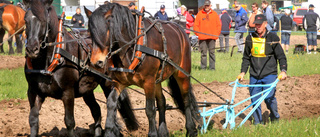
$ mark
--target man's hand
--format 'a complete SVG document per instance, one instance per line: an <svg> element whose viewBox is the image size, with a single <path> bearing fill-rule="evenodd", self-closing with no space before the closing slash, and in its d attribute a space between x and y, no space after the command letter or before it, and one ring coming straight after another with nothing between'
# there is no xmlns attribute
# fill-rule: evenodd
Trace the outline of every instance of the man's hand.
<svg viewBox="0 0 320 137"><path fill-rule="evenodd" d="M243 71L242 73L240 73L237 77L238 80L241 81L242 81L245 74Z"/></svg>
<svg viewBox="0 0 320 137"><path fill-rule="evenodd" d="M80 19L79 21L80 25L82 22Z"/></svg>
<svg viewBox="0 0 320 137"><path fill-rule="evenodd" d="M73 17L73 21L76 21L75 17L74 19Z"/></svg>
<svg viewBox="0 0 320 137"><path fill-rule="evenodd" d="M282 71L279 75L278 78L279 76L280 80L284 80L288 77L287 76L286 72Z"/></svg>

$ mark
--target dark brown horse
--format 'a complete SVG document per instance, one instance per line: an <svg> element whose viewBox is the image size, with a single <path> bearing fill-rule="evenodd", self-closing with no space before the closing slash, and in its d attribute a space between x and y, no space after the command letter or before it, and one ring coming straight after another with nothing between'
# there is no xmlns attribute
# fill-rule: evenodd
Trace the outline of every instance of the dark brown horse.
<svg viewBox="0 0 320 137"><path fill-rule="evenodd" d="M126 87L132 85L136 85L144 89L146 97L146 112L149 122L149 131L148 136L169 136L165 119L166 101L162 93L161 81L168 79L172 95L177 105L186 118L186 122L187 136L196 136L197 132L195 120L199 120L198 109L195 98L193 94L190 82L190 78L183 73L167 63L163 70L162 80L158 83L155 82L160 77L163 65L161 60L147 54L146 57L142 60L140 65L136 68L134 73L111 71L107 73L114 79L113 90L108 99L107 105L108 105L107 124L105 128L105 136L114 136L118 134L114 130L114 123L116 115L116 106L112 105L112 101L118 101L115 99L111 100L110 98L117 98L119 93ZM132 56L134 52L133 44L111 57L111 60L106 60L108 53L116 50L122 47L135 37L136 32L135 29L136 25L134 17L128 8L115 3L110 3L102 5L92 13L92 12L86 9L86 13L89 18L89 28L93 44L93 54L90 62L99 66L106 66L103 64L111 65L117 68L128 68L132 62ZM164 30L164 35L167 41L167 53L170 59L187 72L191 73L191 51L188 38L183 29L174 23L160 21ZM158 51L164 52L164 40L158 28L154 27L146 33L147 47ZM157 106L159 110L159 129L158 131L155 118L156 114L155 100L157 102ZM144 19L145 28L149 27L152 23L149 19ZM114 44L110 50L110 43Z"/></svg>
<svg viewBox="0 0 320 137"><path fill-rule="evenodd" d="M96 101L93 92L99 83L104 91L107 98L111 90L107 81L93 74L82 71L80 67L73 62L67 59L61 60L60 64L53 72L51 76L32 72L38 70L45 70L50 64L54 54L54 46L49 46L45 47L44 43L55 42L58 32L58 27L59 21L53 6L50 6L53 0L24 0L24 1L29 9L26 13L25 19L26 23L26 32L28 41L26 49L27 58L31 58L31 61L26 63L25 68L25 74L28 84L28 98L30 105L30 110L29 121L31 133L31 137L38 135L39 125L39 112L46 97L51 97L62 100L65 108L65 116L64 120L68 131L68 136L74 136L74 129L75 125L74 116L74 98L79 97L83 97L84 101L89 107L95 123L95 136L99 136L102 134L101 121L101 114L100 107ZM139 127L131 109L129 97L128 99L126 92L119 99L120 103L115 105L120 106L121 110L120 112L129 130L133 130ZM89 55L83 47L76 42L67 42L62 48L73 56L83 60ZM76 38L64 29L63 29L63 41L69 41ZM90 43L91 39L86 39L86 43ZM31 65L33 68L29 69Z"/></svg>
<svg viewBox="0 0 320 137"><path fill-rule="evenodd" d="M9 35L8 43L9 45L9 54L13 54L14 52L12 45L12 35L14 35L16 40L17 45L16 52L18 53L22 53L22 49L23 45L21 40L19 36L21 35L24 30L25 20L24 22L25 11L21 8L18 6L17 6L10 4L4 3L0 3L0 45L0 53L4 53L3 44L3 38L5 34L5 31L7 31Z"/></svg>

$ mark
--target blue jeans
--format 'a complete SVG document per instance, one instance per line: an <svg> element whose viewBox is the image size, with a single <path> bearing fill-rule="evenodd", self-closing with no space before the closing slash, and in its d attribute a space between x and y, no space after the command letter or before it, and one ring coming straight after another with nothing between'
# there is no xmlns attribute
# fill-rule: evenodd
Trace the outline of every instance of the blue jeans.
<svg viewBox="0 0 320 137"><path fill-rule="evenodd" d="M308 46L312 46L310 45L314 46L317 46L317 32L307 32L307 40Z"/></svg>
<svg viewBox="0 0 320 137"><path fill-rule="evenodd" d="M281 44L290 45L290 33L286 32L282 32L281 35Z"/></svg>
<svg viewBox="0 0 320 137"><path fill-rule="evenodd" d="M271 120L279 119L280 117L277 106L277 101L275 97L276 88L274 88L268 95L264 100L267 106L267 107L270 111L270 116ZM273 82L277 79L277 75L269 75L261 79L257 79L251 76L250 77L250 84L269 84ZM261 105L260 105L253 114L254 120L254 124L259 124L263 122L262 118L261 109ZM250 87L249 90L251 96L261 92L261 91L265 90L270 87ZM262 96L260 95L261 96L257 96L251 99L252 103L259 99ZM254 104L253 107L255 106Z"/></svg>

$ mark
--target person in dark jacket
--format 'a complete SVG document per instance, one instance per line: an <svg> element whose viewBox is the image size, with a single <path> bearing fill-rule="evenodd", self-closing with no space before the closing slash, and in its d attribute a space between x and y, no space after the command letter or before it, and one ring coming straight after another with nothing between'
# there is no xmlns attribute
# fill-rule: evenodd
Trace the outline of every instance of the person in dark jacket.
<svg viewBox="0 0 320 137"><path fill-rule="evenodd" d="M308 12L304 15L303 22L303 26L306 31L307 35L307 37L308 49L311 50L311 49L313 45L314 50L314 54L316 54L317 44L317 31L319 28L320 23L319 22L319 16L318 14L314 12L314 8L315 8L313 4L310 4L309 7L309 12ZM309 51L308 55L309 54L312 53Z"/></svg>
<svg viewBox="0 0 320 137"><path fill-rule="evenodd" d="M292 18L290 16L290 10L288 9L285 10L285 15L283 15L280 19L282 32L281 33L281 45L284 51L285 49L286 51L287 54L288 52L288 51L290 43L291 27L292 29L293 22Z"/></svg>
<svg viewBox="0 0 320 137"><path fill-rule="evenodd" d="M281 72L279 75L282 80L286 79L287 64L287 60L285 55L281 47L280 43L278 43L279 37L274 33L270 33L266 28L267 24L267 20L265 16L261 14L256 15L254 23L256 28L256 33L251 33L246 37L245 48L243 55L241 68L241 72L236 79L242 80L250 65L250 84L269 84L273 82L277 79L277 63L279 62ZM275 95L276 89L274 88L268 95L265 99L266 106L270 111L270 117L271 121L275 121L279 120L280 116L278 112L277 105L277 101ZM261 96L260 92L270 87L250 87L249 90L251 96L256 94L260 94L260 95L251 99L252 103L258 100ZM257 110L253 113L254 120L254 124L262 124L261 106L259 106ZM255 107L255 105L252 106Z"/></svg>
<svg viewBox="0 0 320 137"><path fill-rule="evenodd" d="M272 11L268 6L269 6L269 3L265 0L263 1L262 2L261 6L263 9L263 14L266 16L267 20L268 23L267 28L268 31L272 31L273 27L274 29L274 25L275 19L273 18L275 18Z"/></svg>
<svg viewBox="0 0 320 137"><path fill-rule="evenodd" d="M76 9L76 13L77 14L73 15L71 23L73 24L73 28L83 28L84 26L84 19L81 13L81 9L79 8Z"/></svg>
<svg viewBox="0 0 320 137"><path fill-rule="evenodd" d="M236 3L235 5L235 9L237 12L235 18L235 28L234 32L237 34L235 34L235 38L238 48L238 53L243 53L244 46L243 41L243 34L247 32L246 25L246 24L248 20L247 13L244 8L243 9L239 3Z"/></svg>
<svg viewBox="0 0 320 137"><path fill-rule="evenodd" d="M160 9L154 16L156 19L165 20L167 21L168 19L167 13L165 11L165 5L161 5L160 8Z"/></svg>
<svg viewBox="0 0 320 137"><path fill-rule="evenodd" d="M221 27L221 31L219 39L220 43L220 50L217 51L219 52L228 52L229 50L229 36L231 25L232 18L231 17L228 13L226 9L222 9L222 14L220 15ZM224 45L223 38L225 38L225 47Z"/></svg>

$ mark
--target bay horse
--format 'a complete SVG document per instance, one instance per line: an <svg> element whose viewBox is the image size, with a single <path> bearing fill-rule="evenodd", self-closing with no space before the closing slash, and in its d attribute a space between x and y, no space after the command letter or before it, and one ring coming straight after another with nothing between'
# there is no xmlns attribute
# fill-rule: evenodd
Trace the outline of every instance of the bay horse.
<svg viewBox="0 0 320 137"><path fill-rule="evenodd" d="M165 119L166 101L162 91L161 82L168 79L168 85L176 104L186 118L186 122L187 136L197 136L196 122L201 122L198 112L198 107L192 89L189 77L171 65L165 65L163 71L162 79L157 84L156 81L160 77L162 69L162 61L150 55L146 55L139 66L133 71L135 73L114 71L108 70L108 74L114 80L112 92L110 93L107 104L108 111L105 132L105 136L114 136L118 134L112 129L116 128L113 123L116 116L116 108L115 104L117 100L109 100L109 98L117 98L123 89L131 85L136 85L144 89L146 100L146 107L145 111L149 121L149 129L148 136L170 136L167 128ZM93 54L91 59L91 63L96 64L97 67L109 66L113 66L119 68L128 68L132 62L132 58L135 52L132 44L128 47L123 47L129 41L135 38L136 32L136 25L134 16L128 8L115 3L106 3L108 4L102 5L93 12L85 8L86 15L89 17L89 29L93 44ZM189 73L191 72L191 55L190 44L187 35L181 27L171 22L167 22L159 21L163 28L167 44L167 55L172 61ZM146 34L146 47L159 51L164 52L164 43L162 35L156 27L152 27ZM155 100L159 111L159 125L158 130L155 119L156 113ZM146 29L153 23L146 17L143 21ZM118 50L121 46L125 49L107 59L112 51Z"/></svg>
<svg viewBox="0 0 320 137"><path fill-rule="evenodd" d="M47 43L53 42L57 39L59 22L53 6L51 6L53 0L24 0L29 10L27 10L25 18L26 24L26 33L28 41L27 43L26 50L27 60L30 58L30 62L26 61L25 67L25 76L28 83L28 89L27 93L30 106L29 123L31 132L30 136L33 137L37 136L39 129L39 112L46 97L51 97L57 99L61 99L64 105L65 111L65 115L64 119L68 132L68 136L75 136L74 129L75 125L74 116L74 98L83 97L84 101L89 107L94 120L95 128L95 136L101 136L103 131L101 125L101 112L100 107L96 101L94 95L93 90L100 84L107 99L111 90L109 82L95 75L86 72L82 72L79 66L66 59L60 62L61 64L54 70L52 75L46 75L38 73L32 73L31 70L45 70L51 62L54 52L54 46L43 46ZM139 128L130 105L131 105L126 91L119 99L119 104L115 104L120 107L120 113L124 120L126 125L129 130L135 130ZM64 50L78 58L84 60L88 55L82 47L76 41L65 43ZM75 37L65 29L63 29L62 34L65 41L75 39ZM86 43L90 43L91 39L86 39Z"/></svg>
<svg viewBox="0 0 320 137"><path fill-rule="evenodd" d="M25 11L20 7L15 5L9 4L8 3L3 1L3 3L0 3L0 45L0 53L4 53L3 44L3 38L5 34L5 31L7 31L9 35L8 34L9 39L8 40L9 50L9 54L14 54L14 51L12 45L13 38L10 36L14 35L16 40L17 45L16 52L18 53L22 53L23 44L20 38L20 34L22 34L24 30L25 20L24 22Z"/></svg>

